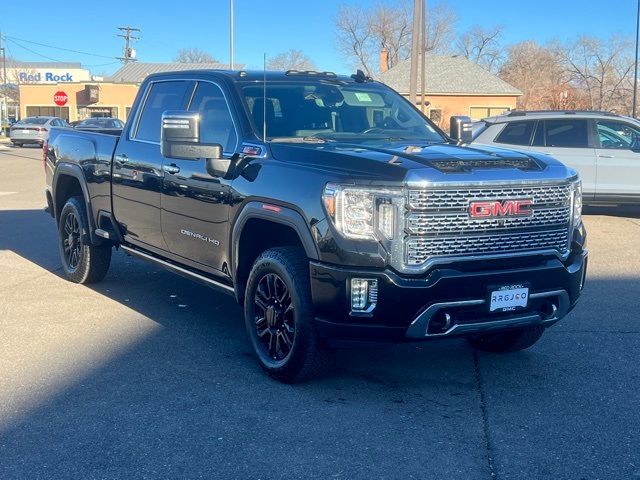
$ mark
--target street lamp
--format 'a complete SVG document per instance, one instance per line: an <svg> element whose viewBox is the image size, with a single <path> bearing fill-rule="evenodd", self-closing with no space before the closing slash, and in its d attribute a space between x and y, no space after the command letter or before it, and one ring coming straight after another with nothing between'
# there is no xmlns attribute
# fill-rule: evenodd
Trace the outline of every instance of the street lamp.
<svg viewBox="0 0 640 480"><path fill-rule="evenodd" d="M233 70L234 68L234 0L230 0L230 69Z"/></svg>

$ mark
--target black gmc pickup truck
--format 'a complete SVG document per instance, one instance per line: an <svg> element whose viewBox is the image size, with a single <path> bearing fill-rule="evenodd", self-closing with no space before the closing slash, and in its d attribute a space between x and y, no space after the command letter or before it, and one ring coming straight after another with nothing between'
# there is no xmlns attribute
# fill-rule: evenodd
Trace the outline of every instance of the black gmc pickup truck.
<svg viewBox="0 0 640 480"><path fill-rule="evenodd" d="M315 376L329 364L332 349L349 342L416 341L465 336L475 348L497 352L522 350L537 342L544 330L565 316L575 305L583 286L586 270L586 237L581 218L581 187L576 172L545 156L481 147L460 147L395 91L360 74L345 76L315 72L192 71L151 75L144 81L120 136L54 128L44 149L47 207L58 224L60 256L68 279L78 283L100 282L108 271L113 247L235 296L243 307L245 325L257 359L269 375L287 383Z"/></svg>

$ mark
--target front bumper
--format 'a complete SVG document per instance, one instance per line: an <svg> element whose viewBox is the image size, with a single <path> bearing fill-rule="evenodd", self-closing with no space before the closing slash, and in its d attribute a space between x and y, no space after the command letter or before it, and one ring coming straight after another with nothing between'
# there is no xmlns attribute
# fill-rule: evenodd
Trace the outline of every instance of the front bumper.
<svg viewBox="0 0 640 480"><path fill-rule="evenodd" d="M500 260L452 263L434 268L422 277L403 277L389 270L343 268L312 261L310 270L312 296L316 313L316 325L321 335L328 340L399 342L453 337L539 324L550 326L562 318L572 309L581 293L587 268L587 250L574 251L564 263L559 258L538 256L513 258L508 261ZM527 283L530 287L530 298L526 309L505 313L489 312L487 304L490 287ZM374 278L378 280L378 296L376 308L369 314L352 314L350 306L350 278Z"/></svg>

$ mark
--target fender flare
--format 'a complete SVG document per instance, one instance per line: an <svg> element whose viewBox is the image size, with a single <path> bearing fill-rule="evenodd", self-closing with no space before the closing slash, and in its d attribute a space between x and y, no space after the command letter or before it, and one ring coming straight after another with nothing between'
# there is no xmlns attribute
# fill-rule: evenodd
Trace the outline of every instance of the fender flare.
<svg viewBox="0 0 640 480"><path fill-rule="evenodd" d="M231 266L233 278L236 278L236 273L239 262L239 243L242 232L247 222L252 219L259 219L274 222L292 228L297 234L302 244L309 259L315 260L319 260L319 254L318 249L307 223L301 214L292 208L278 205L279 211L264 208L265 205L275 206L274 204L260 201L250 201L245 205L237 216L232 228L231 241Z"/></svg>
<svg viewBox="0 0 640 480"><path fill-rule="evenodd" d="M95 235L95 221L92 208L91 199L84 174L81 167L76 164L64 162L59 162L56 166L52 183L52 190L54 217L57 223L59 219L57 214L58 208L56 197L56 192L60 178L64 176L70 176L76 178L82 190L86 209L86 213L89 224L89 236L92 244L100 244L103 240Z"/></svg>

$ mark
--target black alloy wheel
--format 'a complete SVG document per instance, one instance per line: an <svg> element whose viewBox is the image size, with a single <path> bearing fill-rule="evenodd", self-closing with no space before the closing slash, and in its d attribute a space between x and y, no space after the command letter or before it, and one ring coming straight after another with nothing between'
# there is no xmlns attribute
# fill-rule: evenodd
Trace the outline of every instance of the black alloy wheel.
<svg viewBox="0 0 640 480"><path fill-rule="evenodd" d="M80 228L80 224L75 212L69 212L64 219L64 225L61 232L63 247L63 253L67 264L71 270L76 270L81 262L83 250L83 245L82 236Z"/></svg>
<svg viewBox="0 0 640 480"><path fill-rule="evenodd" d="M290 355L295 339L296 332L295 321L295 310L289 290L284 280L274 273L267 273L260 278L254 297L255 326L260 345L266 355L278 362L284 360Z"/></svg>

